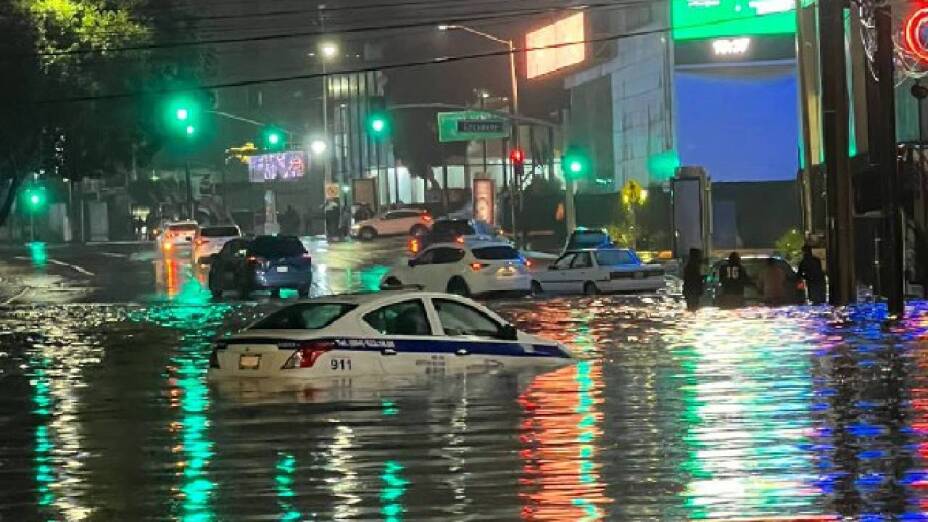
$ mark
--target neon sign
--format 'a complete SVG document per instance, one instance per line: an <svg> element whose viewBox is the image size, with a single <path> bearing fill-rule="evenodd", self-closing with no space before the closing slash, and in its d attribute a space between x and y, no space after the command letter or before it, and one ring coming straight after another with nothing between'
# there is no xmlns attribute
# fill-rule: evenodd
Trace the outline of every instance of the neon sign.
<svg viewBox="0 0 928 522"><path fill-rule="evenodd" d="M746 53L750 47L751 39L749 38L734 38L732 39L719 39L712 42L713 53L717 56L724 56L741 55Z"/></svg>
<svg viewBox="0 0 928 522"><path fill-rule="evenodd" d="M927 31L926 23L928 23L928 7L924 7L916 11L905 20L904 34L906 49L922 62L928 62L928 46L926 41Z"/></svg>

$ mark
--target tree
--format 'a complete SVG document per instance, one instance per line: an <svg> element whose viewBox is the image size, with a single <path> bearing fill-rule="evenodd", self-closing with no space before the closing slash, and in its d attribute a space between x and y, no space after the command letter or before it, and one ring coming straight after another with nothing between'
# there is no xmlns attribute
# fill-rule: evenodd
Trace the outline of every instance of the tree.
<svg viewBox="0 0 928 522"><path fill-rule="evenodd" d="M0 226L7 220L20 183L33 171L77 180L122 172L134 161L143 167L161 146L163 131L159 125L157 96L145 96L62 103L57 100L82 96L92 97L115 93L138 93L154 87L195 86L199 75L206 71L207 53L187 50L118 51L122 47L174 40L188 28L175 19L146 17L143 13L169 10L172 2L161 0L14 0L10 6L0 10L0 33L7 35L0 53L0 121L23 123L2 126L0 136Z"/></svg>

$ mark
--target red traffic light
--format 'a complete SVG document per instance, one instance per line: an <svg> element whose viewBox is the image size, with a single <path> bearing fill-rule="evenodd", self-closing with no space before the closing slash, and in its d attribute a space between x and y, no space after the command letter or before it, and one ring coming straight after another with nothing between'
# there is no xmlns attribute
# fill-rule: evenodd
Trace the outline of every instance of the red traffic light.
<svg viewBox="0 0 928 522"><path fill-rule="evenodd" d="M525 159L524 152L521 148L513 148L510 152L509 158L513 164L518 165L522 165Z"/></svg>

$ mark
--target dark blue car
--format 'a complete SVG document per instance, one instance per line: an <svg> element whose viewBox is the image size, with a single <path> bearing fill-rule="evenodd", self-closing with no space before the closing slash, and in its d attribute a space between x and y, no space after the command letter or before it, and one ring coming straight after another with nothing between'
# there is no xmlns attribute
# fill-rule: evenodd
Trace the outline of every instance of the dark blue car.
<svg viewBox="0 0 928 522"><path fill-rule="evenodd" d="M293 236L259 236L252 239L237 239L227 242L221 251L213 256L209 274L209 288L214 297L221 297L225 290L237 290L244 299L257 290L269 290L276 298L283 287L296 289L300 297L308 297L312 283L311 258L300 240Z"/></svg>

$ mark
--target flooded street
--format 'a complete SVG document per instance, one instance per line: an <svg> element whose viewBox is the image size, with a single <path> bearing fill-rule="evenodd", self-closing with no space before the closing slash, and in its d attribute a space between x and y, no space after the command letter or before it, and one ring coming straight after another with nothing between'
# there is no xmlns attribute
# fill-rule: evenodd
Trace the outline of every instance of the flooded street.
<svg viewBox="0 0 928 522"><path fill-rule="evenodd" d="M862 306L842 317L825 308L685 312L675 297L608 297L491 302L492 307L528 331L568 343L582 355L578 363L552 371L430 379L344 380L328 387L284 386L258 381L214 387L205 378L213 336L236 328L276 304L269 300L213 302L194 276L185 278L161 300L135 304L12 304L0 310L0 419L4 434L0 449L0 520L516 520L672 520L794 515L843 516L855 520L922 520L928 505L928 440L928 306L917 304L904 326L883 330L878 309Z"/></svg>

